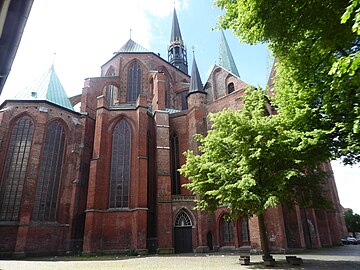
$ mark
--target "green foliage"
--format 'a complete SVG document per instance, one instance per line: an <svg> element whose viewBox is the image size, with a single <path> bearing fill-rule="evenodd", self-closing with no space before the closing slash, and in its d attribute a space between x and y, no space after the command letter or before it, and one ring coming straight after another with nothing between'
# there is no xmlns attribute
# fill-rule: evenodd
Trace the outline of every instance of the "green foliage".
<svg viewBox="0 0 360 270"><path fill-rule="evenodd" d="M249 217L255 214L260 216L267 208L274 207L280 203L289 204L298 203L306 207L315 205L324 207L321 184L325 174L318 166L328 158L323 138L327 136L320 130L299 131L291 129L292 124L289 120L278 115L265 116L264 111L265 99L262 91L248 88L245 93L244 108L238 111L224 110L216 114L211 114L212 128L206 136L197 135L196 139L201 143L199 149L201 154L197 155L190 151L185 152L187 160L180 170L191 182L185 186L200 196L197 207L200 209L215 210L218 205L226 205L235 216L239 214Z"/></svg>
<svg viewBox="0 0 360 270"><path fill-rule="evenodd" d="M130 249L126 252L126 256L138 256L139 255L136 249L132 248Z"/></svg>
<svg viewBox="0 0 360 270"><path fill-rule="evenodd" d="M314 129L324 130L328 135L329 148L332 152L332 158L342 157L345 163L354 163L360 161L360 134L359 130L360 116L360 61L359 57L360 45L359 32L360 8L360 1L316 0L309 1L297 0L290 1L284 0L215 0L215 4L225 10L225 14L218 18L218 28L230 28L244 42L255 44L261 42L266 42L277 60L276 71L275 91L276 95L275 102L279 108L279 113L286 115L289 119L296 118L294 127L306 131Z"/></svg>
<svg viewBox="0 0 360 270"><path fill-rule="evenodd" d="M360 232L360 215L355 213L354 215L352 208L350 210L344 213L345 220L348 231L353 233L354 234L356 232Z"/></svg>
<svg viewBox="0 0 360 270"><path fill-rule="evenodd" d="M330 75L334 75L341 78L344 74L349 74L350 76L354 76L356 72L360 67L360 51L356 50L356 51L345 56L341 56L333 65L329 73ZM341 23L344 24L348 22L351 17L353 17L354 24L352 26L352 31L356 33L359 37L360 33L360 8L357 7L360 6L360 1L356 0L351 0L349 5L346 9L345 13L341 16Z"/></svg>

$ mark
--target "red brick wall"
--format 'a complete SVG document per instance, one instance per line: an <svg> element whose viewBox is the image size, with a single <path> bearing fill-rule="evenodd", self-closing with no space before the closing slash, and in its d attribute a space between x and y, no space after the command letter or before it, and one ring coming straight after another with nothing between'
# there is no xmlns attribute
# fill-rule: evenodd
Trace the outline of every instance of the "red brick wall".
<svg viewBox="0 0 360 270"><path fill-rule="evenodd" d="M0 132L1 140L0 171L0 175L3 175L3 170L9 138L12 127L16 121L25 115L29 116L33 121L35 128L30 152L30 156L25 179L20 209L20 218L18 222L13 222L13 226L0 224L0 229L10 230L8 244L4 245L1 239L0 244L4 246L3 252L29 253L43 252L42 251L55 253L64 251L72 248L71 244L74 231L81 228L81 224L74 221L82 214L78 210L80 204L84 205L85 198L78 195L86 193L84 180L82 176L85 171L81 169L82 157L82 152L84 148L83 137L84 139L84 125L79 114L45 102L20 102L12 101L5 105L6 110L1 113ZM65 127L66 139L65 153L63 161L59 192L57 216L56 221L51 225L44 226L41 222L35 223L31 221L32 210L33 210L40 163L40 157L47 124L54 120L60 120Z"/></svg>

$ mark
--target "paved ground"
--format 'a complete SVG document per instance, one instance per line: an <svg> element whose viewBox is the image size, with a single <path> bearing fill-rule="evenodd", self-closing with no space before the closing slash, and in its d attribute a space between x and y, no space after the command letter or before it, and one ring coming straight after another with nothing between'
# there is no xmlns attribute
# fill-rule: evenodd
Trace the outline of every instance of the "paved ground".
<svg viewBox="0 0 360 270"><path fill-rule="evenodd" d="M360 269L360 245L351 245L327 249L313 250L295 254L304 260L303 266L291 266L286 263L284 254L273 255L277 262L277 266L270 268L264 268L260 255L251 255L251 266L243 266L238 263L239 254L219 254L217 253L162 256L114 257L107 259L103 257L93 258L89 260L70 258L55 257L49 258L40 258L29 260L0 260L0 270L49 270L47 269L56 270L86 270L139 269L147 269L156 270L160 269L193 270L206 270L210 269L215 270L252 269L333 269L341 270L345 269Z"/></svg>

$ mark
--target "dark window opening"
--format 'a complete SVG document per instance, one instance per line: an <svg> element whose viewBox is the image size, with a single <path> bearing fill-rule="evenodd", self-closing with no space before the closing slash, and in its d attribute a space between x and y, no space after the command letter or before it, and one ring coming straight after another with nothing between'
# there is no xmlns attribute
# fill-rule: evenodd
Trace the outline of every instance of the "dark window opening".
<svg viewBox="0 0 360 270"><path fill-rule="evenodd" d="M181 101L181 108L182 110L186 110L188 109L188 105L187 98L186 99L188 92L189 91L184 91L179 94Z"/></svg>
<svg viewBox="0 0 360 270"><path fill-rule="evenodd" d="M243 219L242 222L241 226L242 234L242 242L248 242L250 241L249 232L249 228L248 221L247 219Z"/></svg>
<svg viewBox="0 0 360 270"><path fill-rule="evenodd" d="M110 176L109 207L112 208L129 208L130 171L131 137L131 133L129 125L125 120L120 120L116 126L112 135L112 145L111 168Z"/></svg>
<svg viewBox="0 0 360 270"><path fill-rule="evenodd" d="M171 179L172 187L171 185L172 190L172 194L180 194L181 190L180 179L180 174L178 170L180 168L179 161L179 142L178 137L176 133L173 133L170 139L170 144L171 144L170 148L171 162Z"/></svg>
<svg viewBox="0 0 360 270"><path fill-rule="evenodd" d="M140 65L138 62L134 62L130 67L128 71L128 102L135 102L140 94L141 86L141 70Z"/></svg>
<svg viewBox="0 0 360 270"><path fill-rule="evenodd" d="M234 82L233 84L232 82L228 84L228 94L232 93L235 89L234 86Z"/></svg>
<svg viewBox="0 0 360 270"><path fill-rule="evenodd" d="M65 146L65 133L63 125L58 120L49 125L46 132L44 145L41 153L39 174L35 199L35 203L33 211L32 220L39 221L56 221L56 214L58 202L60 179L63 159Z"/></svg>
<svg viewBox="0 0 360 270"><path fill-rule="evenodd" d="M11 132L4 169L3 179L0 191L0 221L15 221L19 220L20 206L26 172L30 154L31 143L34 131L34 126L32 121L28 118L22 118L16 122Z"/></svg>
<svg viewBox="0 0 360 270"><path fill-rule="evenodd" d="M225 243L229 242L233 242L234 240L234 229L233 222L231 221L223 220L222 224L222 228L223 242Z"/></svg>

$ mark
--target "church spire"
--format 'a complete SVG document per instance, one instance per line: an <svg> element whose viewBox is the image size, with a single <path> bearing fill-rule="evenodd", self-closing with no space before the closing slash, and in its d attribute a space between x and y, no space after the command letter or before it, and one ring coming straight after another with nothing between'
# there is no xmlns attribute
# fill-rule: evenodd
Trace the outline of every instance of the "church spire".
<svg viewBox="0 0 360 270"><path fill-rule="evenodd" d="M187 74L188 72L187 53L186 48L182 39L180 28L175 8L174 7L172 26L170 41L170 44L168 48L168 61L173 65L182 71Z"/></svg>
<svg viewBox="0 0 360 270"><path fill-rule="evenodd" d="M191 93L200 92L204 92L203 90L203 86L199 72L195 58L195 55L194 55L192 67L191 73L191 77L189 89L189 94Z"/></svg>
<svg viewBox="0 0 360 270"><path fill-rule="evenodd" d="M228 71L237 76L240 77L234 60L228 44L224 34L223 30L221 30L220 50L219 51L219 65Z"/></svg>

